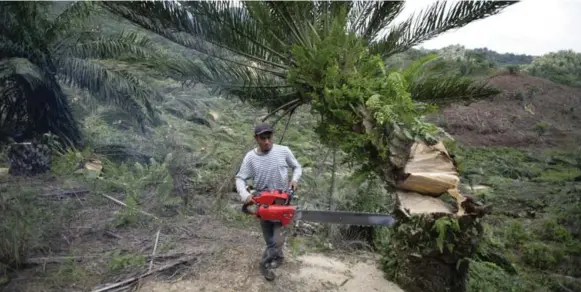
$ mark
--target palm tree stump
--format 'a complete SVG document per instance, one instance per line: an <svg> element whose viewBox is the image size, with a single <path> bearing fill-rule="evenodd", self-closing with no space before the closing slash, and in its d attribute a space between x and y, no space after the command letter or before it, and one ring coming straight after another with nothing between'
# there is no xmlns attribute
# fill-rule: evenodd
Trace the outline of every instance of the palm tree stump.
<svg viewBox="0 0 581 292"><path fill-rule="evenodd" d="M388 246L383 247L384 252L385 270L389 278L407 291L464 291L468 274L468 261L463 260L473 257L481 234L482 228L478 219L490 211L490 207L480 205L470 197L461 195L458 191L459 176L455 162L446 150L442 142L431 146L416 142L409 149L409 157L403 169L399 170L400 178L396 184L396 214L399 224L393 229ZM450 202L443 200L449 196Z"/></svg>
<svg viewBox="0 0 581 292"><path fill-rule="evenodd" d="M51 150L47 145L28 142L22 143L15 143L10 146L8 152L9 174L15 176L33 176L44 173L50 170L51 160Z"/></svg>

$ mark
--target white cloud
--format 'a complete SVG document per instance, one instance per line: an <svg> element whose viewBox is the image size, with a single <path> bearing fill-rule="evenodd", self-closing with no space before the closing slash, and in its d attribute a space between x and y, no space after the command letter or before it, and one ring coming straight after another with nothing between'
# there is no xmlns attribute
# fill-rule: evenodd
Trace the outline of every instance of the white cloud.
<svg viewBox="0 0 581 292"><path fill-rule="evenodd" d="M501 53L507 52L540 55L550 52L566 49L570 49L581 52L581 8L581 0L524 0L507 8L499 14L469 24L459 29L445 33L420 45L425 48L432 49L455 44L463 45L468 48L486 47ZM434 2L433 0L412 0L407 2L401 16L405 17L417 9L421 9Z"/></svg>

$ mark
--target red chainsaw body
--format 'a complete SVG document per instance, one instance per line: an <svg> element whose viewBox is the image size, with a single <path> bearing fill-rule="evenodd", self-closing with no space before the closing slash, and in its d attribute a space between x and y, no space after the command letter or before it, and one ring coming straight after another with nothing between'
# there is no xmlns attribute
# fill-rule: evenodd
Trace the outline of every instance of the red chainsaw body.
<svg viewBox="0 0 581 292"><path fill-rule="evenodd" d="M262 220L269 221L279 221L283 227L291 223L292 223L295 214L296 206L288 205L288 202L290 198L288 193L278 190L262 191L258 196L254 197L253 201L257 208L254 214L257 217Z"/></svg>

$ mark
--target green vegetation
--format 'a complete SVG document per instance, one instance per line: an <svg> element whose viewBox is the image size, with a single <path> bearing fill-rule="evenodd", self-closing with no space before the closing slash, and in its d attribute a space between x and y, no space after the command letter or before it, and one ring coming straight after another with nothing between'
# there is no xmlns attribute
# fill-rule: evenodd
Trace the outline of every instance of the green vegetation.
<svg viewBox="0 0 581 292"><path fill-rule="evenodd" d="M94 22L86 21L93 14L98 14L99 10L95 3L79 1L56 5L56 9L50 2L5 2L0 7L0 13L11 17L3 17L1 25L8 30L2 34L3 39L0 79L2 83L2 95L8 97L0 101L3 112L0 122L0 132L10 136L20 134L29 139L50 132L58 136L64 144L79 146L83 138L71 110L75 103L84 104L89 101L113 106L119 111L125 112L124 120L138 123L141 131L145 125L153 125L158 122L157 111L151 102L162 99L161 93L148 83L147 74L136 73L144 68L161 72L168 72L172 62L150 39L140 34L119 29L105 34ZM77 89L76 98L71 98L71 93L67 92L68 86ZM29 98L30 94L47 96L41 101ZM128 66L106 66L112 62L119 64L123 62Z"/></svg>
<svg viewBox="0 0 581 292"><path fill-rule="evenodd" d="M486 217L485 230L486 237L480 248L483 260L471 266L471 291L561 291L563 285L572 291L580 290L579 281L574 279L580 276L576 268L581 254L581 234L578 224L581 214L579 196L581 171L581 156L575 153L548 151L537 151L533 152L503 148L462 148L456 153L463 158L465 175L467 180L471 179L490 188L483 190L475 190L474 195L487 203L495 204L492 216ZM513 263L516 269L509 267L501 267L507 260Z"/></svg>
<svg viewBox="0 0 581 292"><path fill-rule="evenodd" d="M388 65L396 67L403 67L409 65L412 61L430 54L437 54L443 58L438 65L446 69L446 72L462 76L481 77L490 76L496 74L505 70L512 74L524 73L550 80L557 83L575 87L581 87L579 80L581 80L581 53L568 50L553 52L540 56L518 55L510 53L500 54L485 48L468 49L462 46L454 45L435 50L417 49L411 49L405 52L392 56L386 61Z"/></svg>
<svg viewBox="0 0 581 292"><path fill-rule="evenodd" d="M548 79L554 82L576 87L581 87L581 53L570 51L572 50L562 50L564 51L553 52L534 59L535 60L524 68L532 75Z"/></svg>
<svg viewBox="0 0 581 292"><path fill-rule="evenodd" d="M455 46L434 51L408 49L418 43L457 25L451 24L413 30L405 25L398 27L401 39L387 38L374 43L370 40L402 10L400 3L387 2L377 9L368 4L292 4L245 2L254 18L250 20L232 6L218 12L210 3L190 2L183 6L214 17L200 17L198 30L186 28L153 1L142 6L110 1L101 5L77 4L68 8L72 19L91 19L57 33L55 21L44 5L1 4L2 9L25 18L2 20L13 28L23 25L20 35L3 36L0 51L11 41L35 55L29 59L14 48L1 62L0 81L11 80L34 64L33 78L43 71L42 85L56 92L50 97L64 107L58 111L69 119L53 124L20 113L13 119L0 113L0 133L25 119L36 132L42 124L54 133L76 140L83 136L84 147L54 148L50 174L21 180L5 174L6 146L0 148L0 285L23 285L10 280L27 269L43 277L29 281L59 291L72 287L89 290L108 279L147 270L157 231L162 229L156 252L166 254L200 244L203 249L246 240L255 221L238 212L239 201L228 200L231 177L242 154L251 147L250 128L270 111L280 140L291 147L304 168L299 205L310 208L392 213L395 206L388 177L396 163L391 158L394 140L439 140L434 128L420 117L448 103L483 98L499 92L475 81L505 70L515 74L521 71L573 86L575 64L565 66L558 60L578 56L570 53L538 57L498 53L485 49L468 50ZM482 231L451 217L415 218L394 230L328 226L316 226L315 235L291 237L288 247L295 253L371 247L382 256L383 268L390 279L409 283L410 274L415 275L416 287L427 286L444 279L420 270L410 271L407 255L393 251L406 248L412 256L430 248L453 259L460 269L470 262L466 291L579 291L578 263L581 258L580 199L581 155L550 150L533 152L508 148L450 146L462 175L462 191L493 207L493 213L483 219ZM456 17L468 23L506 4L482 6L465 13L458 7ZM73 66L57 74L34 62L38 57ZM347 25L347 20L370 14L377 16L377 22ZM234 52L224 52L203 42L192 42L192 36L231 48ZM475 253L464 243L474 238L472 232L482 232ZM68 258L43 265L32 260L52 256ZM313 12L316 27L288 25L309 23L306 12ZM100 161L104 169L95 171L84 167L91 161ZM29 46L45 34L53 36L38 42L38 52ZM217 227L206 221L209 215L222 219ZM64 194L63 189L82 188L87 192ZM0 90L2 96L15 92L5 84ZM147 19L167 20L161 28ZM87 33L87 43L72 41ZM106 94L93 87L107 83ZM546 128L539 122L537 129L541 136ZM433 6L430 13L441 13L440 6ZM196 228L213 230L207 233L191 231ZM77 258L92 255L90 263ZM420 263L437 265L426 257ZM233 27L211 25L230 22ZM237 39L239 31L250 34ZM290 36L286 41L272 36ZM72 15L75 8L85 14ZM234 237L240 229L244 237ZM22 91L27 83L18 83Z"/></svg>

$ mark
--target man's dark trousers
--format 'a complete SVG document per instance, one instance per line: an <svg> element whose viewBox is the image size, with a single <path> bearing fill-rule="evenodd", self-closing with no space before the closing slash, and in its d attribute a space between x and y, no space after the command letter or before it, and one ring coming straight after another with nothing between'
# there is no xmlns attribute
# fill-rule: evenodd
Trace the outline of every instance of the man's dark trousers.
<svg viewBox="0 0 581 292"><path fill-rule="evenodd" d="M266 221L261 221L261 226L263 234L266 244L266 248L263 254L262 259L263 261L270 262L274 260L283 260L284 258L283 252L282 250L284 242L284 238L282 232L282 226L280 222Z"/></svg>

